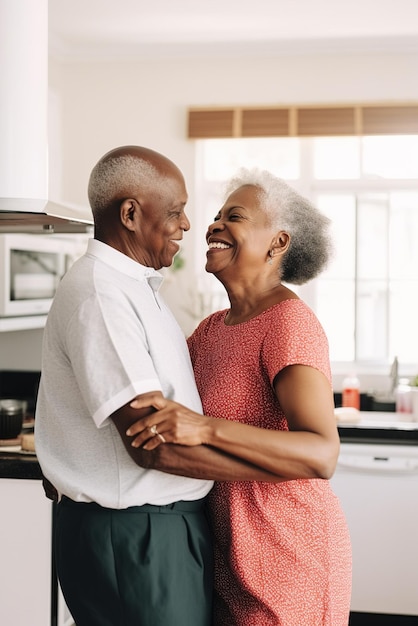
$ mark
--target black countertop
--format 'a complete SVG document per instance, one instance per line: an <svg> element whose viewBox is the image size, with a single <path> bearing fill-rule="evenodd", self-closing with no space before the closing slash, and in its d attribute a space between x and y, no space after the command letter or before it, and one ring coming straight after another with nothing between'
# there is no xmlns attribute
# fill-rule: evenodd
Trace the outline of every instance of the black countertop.
<svg viewBox="0 0 418 626"><path fill-rule="evenodd" d="M418 422L408 420L409 415L392 412L366 412L360 411L359 415L359 420L355 423L338 423L338 430L341 442L345 443L401 445L405 445L418 446Z"/></svg>
<svg viewBox="0 0 418 626"><path fill-rule="evenodd" d="M42 475L41 470L36 456L32 455L18 454L14 453L0 452L0 478L42 480Z"/></svg>
<svg viewBox="0 0 418 626"><path fill-rule="evenodd" d="M338 427L341 442L344 443L384 444L389 445L407 445L418 446L418 430L401 430L394 428L359 428L354 425L350 426Z"/></svg>
<svg viewBox="0 0 418 626"><path fill-rule="evenodd" d="M10 398L26 400L28 414L32 414L34 410L40 376L40 371L26 371L0 370L0 398ZM3 448L0 452L0 478L32 479L37 480L42 478L40 467L35 454L19 454L15 452L6 452ZM29 429L24 432L31 432Z"/></svg>

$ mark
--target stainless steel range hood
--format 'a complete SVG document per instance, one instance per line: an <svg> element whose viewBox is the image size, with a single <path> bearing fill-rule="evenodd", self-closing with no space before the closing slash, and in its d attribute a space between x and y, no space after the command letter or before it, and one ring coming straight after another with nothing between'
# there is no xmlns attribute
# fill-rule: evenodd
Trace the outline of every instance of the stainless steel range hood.
<svg viewBox="0 0 418 626"><path fill-rule="evenodd" d="M92 220L91 211L53 202L48 200L48 0L0 0L0 68L0 232L85 232L89 230Z"/></svg>
<svg viewBox="0 0 418 626"><path fill-rule="evenodd" d="M29 233L88 233L93 231L93 221L92 217L86 216L86 211L77 207L48 201L42 211L29 211L19 208L12 210L3 210L2 205L16 206L16 198L11 202L7 202L7 199L0 199L0 233L22 232ZM22 204L28 204L25 200Z"/></svg>

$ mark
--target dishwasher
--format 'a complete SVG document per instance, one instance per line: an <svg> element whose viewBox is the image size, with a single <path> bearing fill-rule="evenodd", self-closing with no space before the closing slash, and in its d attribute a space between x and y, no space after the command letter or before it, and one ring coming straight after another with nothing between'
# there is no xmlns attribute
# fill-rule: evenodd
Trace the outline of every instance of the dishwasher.
<svg viewBox="0 0 418 626"><path fill-rule="evenodd" d="M395 414L381 414L374 416L363 412L359 424L345 424L339 427L341 446L336 471L331 481L334 491L340 500L346 516L351 537L353 554L353 578L351 611L364 613L409 616L418 616L418 423L400 421Z"/></svg>

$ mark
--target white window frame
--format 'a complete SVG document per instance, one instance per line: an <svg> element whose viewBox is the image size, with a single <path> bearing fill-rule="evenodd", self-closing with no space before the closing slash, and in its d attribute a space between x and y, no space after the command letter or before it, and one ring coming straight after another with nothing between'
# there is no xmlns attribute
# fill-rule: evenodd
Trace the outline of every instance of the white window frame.
<svg viewBox="0 0 418 626"><path fill-rule="evenodd" d="M334 193L347 193L355 196L366 193L376 193L411 190L418 192L418 180L404 179L370 179L320 180L314 178L313 167L313 141L303 140L300 146L300 178L286 181L300 193L310 199L315 205L317 198L320 194ZM204 236L209 221L215 215L219 208L219 188L203 177L203 140L198 140L196 144L196 162L195 201L197 206L195 232L196 268L204 267L206 250ZM349 367L359 373L369 372L386 374L395 355L387 355L387 359L370 361L332 361L333 373L346 373ZM224 304L227 308L228 300L219 296L224 290L223 286L213 277L204 277L204 272L198 274L198 281L204 290L213 289L215 294L214 300L215 306L211 310L211 299L207 300L208 304L203 314L207 314ZM291 286L310 307L315 311L317 294L317 280L313 280L305 285L295 288ZM418 331L416 331L417 355L417 361L410 363L402 363L403 375L415 376L418 370ZM208 206L212 200L214 204L213 215L208 220Z"/></svg>

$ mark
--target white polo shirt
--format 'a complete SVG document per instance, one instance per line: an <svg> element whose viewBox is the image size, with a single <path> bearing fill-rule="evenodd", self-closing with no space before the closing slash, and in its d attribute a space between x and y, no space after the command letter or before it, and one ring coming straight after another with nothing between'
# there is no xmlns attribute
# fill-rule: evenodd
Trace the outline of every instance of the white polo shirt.
<svg viewBox="0 0 418 626"><path fill-rule="evenodd" d="M161 505L180 500L192 500L204 497L210 491L213 482L172 475L155 470L143 470L130 458L110 415L137 395L152 390L161 390L164 395L185 405L198 412L202 412L185 338L178 324L158 293L162 278L154 269L145 267L102 242L90 239L86 254L73 265L62 280L49 313L44 334L41 378L36 407L35 430L37 456L44 474L61 493L76 501L94 501L106 507L118 509L147 503Z"/></svg>

